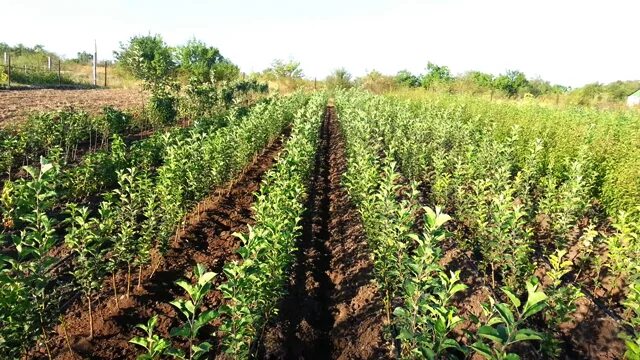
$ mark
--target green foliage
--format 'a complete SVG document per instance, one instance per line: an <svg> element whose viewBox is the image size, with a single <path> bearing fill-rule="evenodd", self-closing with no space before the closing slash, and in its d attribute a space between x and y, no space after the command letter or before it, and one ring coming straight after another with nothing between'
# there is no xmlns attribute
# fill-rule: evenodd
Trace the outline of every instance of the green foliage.
<svg viewBox="0 0 640 360"><path fill-rule="evenodd" d="M205 43L193 39L183 46L178 48L178 55L181 70L185 71L191 80L200 83L211 83L213 80L213 73L216 66L225 60L218 49L213 47L208 47Z"/></svg>
<svg viewBox="0 0 640 360"><path fill-rule="evenodd" d="M52 287L46 273L57 260L49 256L52 247L58 244L62 234L66 233L65 240L74 253L73 275L82 294L89 301L102 282L105 271L114 275L125 266L128 280L127 293L130 289L132 266L142 267L150 263L153 250L162 255L166 250L170 239L182 223L183 216L214 188L222 185L237 176L269 142L274 140L291 121L293 114L305 104L307 97L298 94L284 98L276 98L258 105L247 114L239 110L230 111L227 117L198 122L189 128L168 130L127 146L119 137L113 138L109 151L100 151L72 170L43 162L41 170L31 167L24 169L32 178L6 182L0 197L0 215L3 225L0 239L4 247L18 250L0 255L0 320L3 324L0 334L2 354L21 355L39 338L47 345L47 330L55 318L56 302L62 299L57 287ZM69 214L56 213L65 200L81 190L71 190L94 180L97 184L95 190L116 187L102 196L97 213L91 214L81 206L69 205ZM126 116L114 112L99 120L107 129L128 127ZM63 151L51 149L49 154L61 159ZM118 289L113 287L117 305ZM84 179L71 179L81 173ZM66 217L60 225L56 219ZM94 190L83 189L94 195Z"/></svg>
<svg viewBox="0 0 640 360"><path fill-rule="evenodd" d="M143 81L143 86L153 93L160 91L171 83L175 77L175 71L177 66L173 58L172 50L164 42L160 35L148 35L144 36L135 36L131 38L127 44L121 44L121 50L114 53L115 57L119 64L138 79Z"/></svg>
<svg viewBox="0 0 640 360"><path fill-rule="evenodd" d="M331 91L335 90L344 89L348 89L353 86L352 81L352 76L347 70L343 68L339 68L334 70L330 75L326 77L325 82L327 89Z"/></svg>
<svg viewBox="0 0 640 360"><path fill-rule="evenodd" d="M627 281L627 283L633 283L640 279L640 263L638 260L640 256L640 224L631 218L632 213L620 212L612 225L616 231L605 239L608 252L607 260L605 265L616 276L616 280L622 279Z"/></svg>
<svg viewBox="0 0 640 360"><path fill-rule="evenodd" d="M509 70L504 74L497 76L494 82L497 89L502 90L506 95L510 97L514 97L528 86L529 82L526 77L524 73L516 70Z"/></svg>
<svg viewBox="0 0 640 360"><path fill-rule="evenodd" d="M523 323L532 316L543 310L547 305L547 296L538 289L538 285L529 280L526 285L527 289L527 300L523 306L516 295L507 289L503 289L504 294L508 297L510 304L496 302L492 297L489 304L483 304L483 308L488 320L484 324L480 322L476 335L476 342L469 347L487 359L497 359L511 360L520 359L519 355L509 352L509 348L514 344L525 341L543 341L543 334L527 328L522 328ZM486 344L487 339L492 346Z"/></svg>
<svg viewBox="0 0 640 360"><path fill-rule="evenodd" d="M177 285L184 289L187 294L188 299L177 299L170 302L184 317L184 322L182 326L170 329L171 337L186 339L188 344L188 355L178 348L172 346L171 341L163 338L153 333L157 320L157 314L149 319L146 325L142 324L135 325L146 333L146 337L134 337L129 341L146 349L147 353L137 356L139 360L161 359L164 354L177 359L184 359L195 360L200 359L208 354L212 346L208 341L197 342L200 330L218 316L218 312L214 310L208 310L202 311L203 302L210 291L216 274L212 272L207 272L205 265L197 264L194 268L193 274L195 279L194 284L182 280L176 281Z"/></svg>
<svg viewBox="0 0 640 360"><path fill-rule="evenodd" d="M632 329L631 333L627 333L623 332L620 336L625 342L626 347L625 358L628 359L636 359L640 358L640 282L636 281L630 285L629 292L626 300L622 303L626 309L626 322Z"/></svg>
<svg viewBox="0 0 640 360"><path fill-rule="evenodd" d="M286 79L302 79L304 76L303 70L300 66L300 62L293 60L285 61L281 59L275 59L269 68L265 70L265 75L269 78L277 80Z"/></svg>
<svg viewBox="0 0 640 360"><path fill-rule="evenodd" d="M425 88L430 88L438 84L450 83L454 79L450 72L449 68L446 66L442 66L434 64L435 63L428 62L426 72L420 79L421 85Z"/></svg>
<svg viewBox="0 0 640 360"><path fill-rule="evenodd" d="M584 106L597 105L601 103L614 102L624 102L631 93L640 89L640 81L617 81L607 84L594 83L583 85L585 86L572 90L568 95L569 103L573 105L580 105Z"/></svg>
<svg viewBox="0 0 640 360"><path fill-rule="evenodd" d="M48 288L51 282L49 271L56 261L49 255L58 238L55 232L56 219L48 217L48 213L54 205L53 199L55 198L54 181L58 168L41 158L39 169L29 166L25 168L31 179L20 179L10 186L11 193L3 195L3 217L11 219L16 225L24 227L19 233L0 234L3 245L12 245L16 253L13 257L4 254L0 255L0 316L3 325L0 329L0 352L17 359L32 341L41 340L49 350L45 328L49 326L51 313L54 309L55 299Z"/></svg>
<svg viewBox="0 0 640 360"><path fill-rule="evenodd" d="M442 253L438 245L446 235L442 226L450 219L448 215L442 213L440 208L433 209L425 207L425 232L422 237L412 236L416 244L412 254L405 262L403 272L408 274L404 280L402 297L403 305L394 309L395 324L398 332L398 338L401 342L401 351L403 358L428 359L444 358L446 354L455 350L459 353L465 352L461 345L448 334L464 320L456 315L457 309L449 303L456 293L466 290L466 285L460 283L459 272L448 274L438 263Z"/></svg>
<svg viewBox="0 0 640 360"><path fill-rule="evenodd" d="M76 255L75 268L71 271L74 278L88 302L90 318L90 337L93 337L92 299L94 291L99 290L103 277L106 273L106 265L104 248L103 244L108 240L99 233L100 225L96 218L89 220L89 213L87 207L79 207L75 204L68 204L68 210L70 217L66 220L71 224L65 237L65 243Z"/></svg>
<svg viewBox="0 0 640 360"><path fill-rule="evenodd" d="M134 337L129 342L142 347L148 352L137 357L138 360L152 360L161 359L164 354L170 352L171 345L170 341L162 338L153 332L158 320L158 316L156 314L148 320L147 324L139 324L135 326L146 333L146 337Z"/></svg>
<svg viewBox="0 0 640 360"><path fill-rule="evenodd" d="M551 280L551 284L547 287L548 301L549 306L547 310L544 314L546 324L551 331L556 332L555 338L549 334L545 334L542 346L543 351L549 356L555 358L560 357L561 351L561 342L558 338L557 334L560 330L560 325L565 322L569 321L571 314L575 312L577 308L576 302L584 296L578 287L572 284L563 285L561 278L572 270L573 263L569 260L565 259L566 251L558 249L555 254L549 255L549 262L551 266L546 275Z"/></svg>
<svg viewBox="0 0 640 360"><path fill-rule="evenodd" d="M64 152L61 162L73 161L78 159L77 149L83 145L87 145L91 149L107 146L112 135L124 135L129 134L142 126L131 114L109 107L105 107L101 115L94 117L82 111L70 109L39 113L32 115L24 122L13 128L0 129L0 169L10 177L17 164L22 164L36 162L41 155L51 157L56 148L62 148Z"/></svg>
<svg viewBox="0 0 640 360"><path fill-rule="evenodd" d="M172 124L175 122L177 114L177 102L176 98L168 94L153 94L149 100L148 116L150 120L150 122L156 126L164 126Z"/></svg>
<svg viewBox="0 0 640 360"><path fill-rule="evenodd" d="M206 355L211 350L211 343L205 342L196 343L197 337L201 328L206 325L214 319L218 317L218 312L214 310L201 311L202 304L205 297L211 289L216 274L212 272L207 272L205 267L198 263L194 269L195 284L192 285L182 279L175 283L185 290L189 299L177 299L170 303L179 310L186 320L182 326L171 330L171 337L182 337L188 340L189 353L188 357L183 357L176 355L172 355L175 357L190 359L199 359Z"/></svg>
<svg viewBox="0 0 640 360"><path fill-rule="evenodd" d="M414 75L410 72L407 70L402 70L397 73L395 77L395 81L400 85L402 86L411 87L411 88L420 86L420 80L418 76Z"/></svg>

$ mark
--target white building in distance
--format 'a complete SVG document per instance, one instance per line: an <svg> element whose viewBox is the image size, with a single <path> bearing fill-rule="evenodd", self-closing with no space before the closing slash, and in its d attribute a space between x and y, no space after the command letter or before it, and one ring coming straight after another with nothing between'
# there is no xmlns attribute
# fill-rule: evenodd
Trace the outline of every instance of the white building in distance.
<svg viewBox="0 0 640 360"><path fill-rule="evenodd" d="M627 97L627 106L631 107L640 106L640 89L638 89L638 90L631 94Z"/></svg>

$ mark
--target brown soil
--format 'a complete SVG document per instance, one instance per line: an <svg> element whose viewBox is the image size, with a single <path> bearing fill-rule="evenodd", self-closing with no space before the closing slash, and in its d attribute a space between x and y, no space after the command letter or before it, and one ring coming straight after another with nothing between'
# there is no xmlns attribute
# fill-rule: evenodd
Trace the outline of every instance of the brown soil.
<svg viewBox="0 0 640 360"><path fill-rule="evenodd" d="M287 295L280 304L279 316L267 329L263 342L259 346L259 358L272 359L371 359L390 358L390 345L383 337L384 328L382 302L373 281L372 264L359 215L341 184L341 179L346 167L343 138L340 134L334 107L328 107L322 129L321 140L316 159L316 169L310 183L307 211L303 220L303 232Z"/></svg>
<svg viewBox="0 0 640 360"><path fill-rule="evenodd" d="M120 109L135 109L143 107L146 96L138 90L132 89L101 89L79 90L45 89L30 89L26 90L0 90L0 126L23 120L33 111L47 111L60 109L71 106L80 108L91 113L97 113L105 106L113 106Z"/></svg>
<svg viewBox="0 0 640 360"><path fill-rule="evenodd" d="M136 324L144 323L156 313L159 318L156 333L167 338L171 328L179 325L178 314L169 303L173 299L184 296L184 291L175 284L178 279L190 279L193 266L197 263L205 264L211 272L221 273L224 263L237 257L235 251L241 243L232 233L247 231L247 225L253 223L251 207L254 201L254 192L258 190L263 174L273 165L275 157L282 147L282 140L278 139L265 149L238 179L226 189L219 189L211 196L199 204L196 211L189 215L186 228L179 233L178 240L173 242L168 253L161 262L142 270L142 287L136 288L138 269L134 269L131 295L126 298L126 271L120 272L116 278L119 295L119 309L116 306L110 279L103 284L102 291L95 299L93 304L94 338L89 338L87 301L76 298L65 315L65 327L58 325L55 334L50 335L50 345L54 359L134 359L140 350L128 342L133 336L143 336L142 332L135 328ZM208 307L215 308L220 304L221 294L214 290L205 301ZM43 347L38 354L33 354L31 358L46 358ZM73 354L69 352L65 339L65 330L69 338ZM216 279L216 287L222 279Z"/></svg>

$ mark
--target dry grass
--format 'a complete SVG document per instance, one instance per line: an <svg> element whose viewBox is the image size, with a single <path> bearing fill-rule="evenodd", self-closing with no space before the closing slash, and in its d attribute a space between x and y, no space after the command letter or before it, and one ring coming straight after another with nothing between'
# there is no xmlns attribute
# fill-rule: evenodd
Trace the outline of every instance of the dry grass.
<svg viewBox="0 0 640 360"><path fill-rule="evenodd" d="M135 89L140 88L140 82L119 68L113 65L107 65L107 87L112 88ZM93 69L92 65L67 63L67 64L62 65L62 73L72 79L76 82L81 83L92 84L93 80ZM104 65L102 65L97 67L97 82L98 86L104 86L105 70Z"/></svg>

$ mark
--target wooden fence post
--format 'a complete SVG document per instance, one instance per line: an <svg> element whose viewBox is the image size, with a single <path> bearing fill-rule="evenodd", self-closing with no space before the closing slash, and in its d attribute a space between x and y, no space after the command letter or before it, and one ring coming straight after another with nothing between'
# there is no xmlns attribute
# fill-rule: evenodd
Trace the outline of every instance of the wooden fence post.
<svg viewBox="0 0 640 360"><path fill-rule="evenodd" d="M94 39L94 47L93 66L93 85L96 86L97 86L97 43Z"/></svg>
<svg viewBox="0 0 640 360"><path fill-rule="evenodd" d="M8 63L7 61L8 66L7 68L8 82L8 86L10 89L11 85L11 58L10 53L7 58L8 58Z"/></svg>

